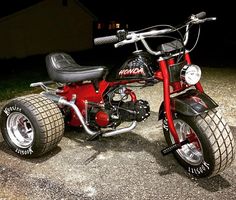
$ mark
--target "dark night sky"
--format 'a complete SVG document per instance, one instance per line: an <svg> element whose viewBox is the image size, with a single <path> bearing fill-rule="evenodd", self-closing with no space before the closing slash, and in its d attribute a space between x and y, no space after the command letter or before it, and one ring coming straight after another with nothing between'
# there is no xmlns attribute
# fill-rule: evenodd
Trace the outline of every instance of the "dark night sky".
<svg viewBox="0 0 236 200"><path fill-rule="evenodd" d="M201 34L198 46L197 45L198 51L203 56L206 52L216 63L218 62L215 58L221 57L221 59L233 57L236 46L236 36L235 20L236 18L233 3L233 1L229 2L225 1L185 1L181 0L171 1L164 1L146 0L142 1L124 0L115 1L101 0L79 0L97 16L98 20L112 20L120 19L129 24L129 29L134 30L157 24L164 24L177 25L185 21L191 14L195 14L204 11L207 13L207 17L217 17L217 21L206 23L202 25Z"/></svg>
<svg viewBox="0 0 236 200"><path fill-rule="evenodd" d="M146 0L142 1L132 0L118 0L114 1L110 0L79 0L84 5L96 16L98 20L120 20L129 24L129 31L134 30L157 24L166 24L177 25L185 21L191 14L195 14L202 11L206 11L208 17L216 16L218 20L214 22L207 23L202 26L199 45L209 47L201 49L208 52L210 48L215 51L212 54L217 53L226 56L236 48L235 14L233 3L233 1L196 1L189 1L177 0L173 1L161 0ZM4 2L4 4L0 6L0 17L3 16L40 1L41 0L9 0Z"/></svg>
<svg viewBox="0 0 236 200"><path fill-rule="evenodd" d="M181 0L173 1L164 1L146 0L142 1L124 0L115 1L107 0L80 0L83 4L87 6L99 19L112 19L117 18L121 19L138 24L147 23L177 23L180 19L180 21L186 19L186 17L193 13L197 13L201 11L206 11L209 16L217 16L221 20L229 20L232 15L233 17L234 9L233 3L228 3L225 0L224 3L215 1L212 2L208 1L203 2L199 1L185 1Z"/></svg>
<svg viewBox="0 0 236 200"><path fill-rule="evenodd" d="M78 0L83 4L97 16L98 20L114 20L118 19L133 25L132 27L142 28L148 25L161 24L168 23L174 25L178 24L182 22L189 16L194 13L197 13L202 11L206 11L208 16L215 16L219 19L213 23L215 25L209 25L214 28L221 34L223 33L229 35L233 31L231 27L235 25L235 21L233 1L203 1L197 0L193 1L177 0L173 1L167 0L146 0L142 1L132 0L118 0L114 1L110 0ZM0 7L0 17L21 9L22 8L40 1L41 0L9 0L4 2Z"/></svg>
<svg viewBox="0 0 236 200"><path fill-rule="evenodd" d="M207 11L207 16L215 16L219 19L216 22L208 23L210 25L204 26L207 33L217 39L228 40L235 40L234 36L235 32L234 30L235 21L233 1L203 1L197 0L193 1L177 0L173 1L165 0L146 0L142 1L132 0L118 0L114 1L110 0L78 0L83 4L100 20L114 20L118 19L130 24L130 29L142 28L149 25L162 24L167 24L176 25L187 19L191 14L203 11ZM0 7L0 17L8 14L32 4L41 1L39 0L9 0L4 2Z"/></svg>
<svg viewBox="0 0 236 200"><path fill-rule="evenodd" d="M234 36L236 32L235 23L236 16L234 15L235 11L234 10L233 1L229 2L225 1L224 2L220 1L185 1L181 0L173 1L164 1L146 0L142 1L124 0L115 1L107 0L79 0L87 7L97 16L98 20L110 20L119 19L130 24L130 29L143 28L149 25L162 24L166 24L177 25L185 21L191 14L195 14L204 11L206 12L208 17L217 17L217 21L207 23L203 25L202 32L207 35L205 37L210 37L215 40L219 40L218 44L219 43L230 43L230 41L236 42L236 40Z"/></svg>
<svg viewBox="0 0 236 200"><path fill-rule="evenodd" d="M32 5L38 2L40 2L40 0L9 0L7 1L2 2L4 1L2 1L0 8L0 17L3 17L10 14L22 9L23 9L28 6Z"/></svg>

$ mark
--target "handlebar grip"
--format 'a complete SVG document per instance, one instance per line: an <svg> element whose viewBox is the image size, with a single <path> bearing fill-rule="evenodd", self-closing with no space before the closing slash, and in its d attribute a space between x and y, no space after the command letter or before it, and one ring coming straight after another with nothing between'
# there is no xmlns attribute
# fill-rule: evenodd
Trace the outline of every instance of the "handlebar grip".
<svg viewBox="0 0 236 200"><path fill-rule="evenodd" d="M201 12L195 15L195 17L199 19L203 19L206 15L206 12L202 11L204 12Z"/></svg>
<svg viewBox="0 0 236 200"><path fill-rule="evenodd" d="M118 37L115 35L111 35L113 36L108 36L96 38L94 40L94 44L96 45L100 45L112 43L115 43L119 41Z"/></svg>

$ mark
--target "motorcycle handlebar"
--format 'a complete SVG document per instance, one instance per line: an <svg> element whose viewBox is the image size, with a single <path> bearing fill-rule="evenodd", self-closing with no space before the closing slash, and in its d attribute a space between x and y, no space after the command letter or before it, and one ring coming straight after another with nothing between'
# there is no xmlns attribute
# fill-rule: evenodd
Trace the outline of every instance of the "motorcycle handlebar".
<svg viewBox="0 0 236 200"><path fill-rule="evenodd" d="M201 19L205 18L206 16L206 12L202 11L204 12L201 12L195 15L196 18Z"/></svg>
<svg viewBox="0 0 236 200"><path fill-rule="evenodd" d="M110 35L112 36L99 37L94 39L94 44L96 45L100 45L112 43L117 43L119 40L117 36L115 35Z"/></svg>
<svg viewBox="0 0 236 200"><path fill-rule="evenodd" d="M117 33L118 35L114 35L102 37L95 38L94 40L94 44L97 45L107 44L111 43L115 43L115 48L128 44L138 42L136 41L141 41L147 50L151 53L155 55L159 55L160 53L161 52L156 52L151 50L148 45L145 41L144 39L150 37L156 37L156 36L168 33L174 32L181 28L172 29L174 28L167 28L159 30L154 30L142 32L138 31L123 33L125 32L121 32L121 36L120 38L118 32ZM203 11L199 13L191 15L188 21L185 25L186 27L186 31L184 41L184 45L186 45L188 41L189 29L190 24L199 24L208 21L216 20L215 16L210 18L205 18L206 14L207 13ZM184 26L180 27L183 28Z"/></svg>

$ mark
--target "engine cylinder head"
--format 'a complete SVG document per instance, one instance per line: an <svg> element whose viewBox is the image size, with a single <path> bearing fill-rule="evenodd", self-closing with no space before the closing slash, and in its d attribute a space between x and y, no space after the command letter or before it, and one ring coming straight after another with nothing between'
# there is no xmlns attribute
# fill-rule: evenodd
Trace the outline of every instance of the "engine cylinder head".
<svg viewBox="0 0 236 200"><path fill-rule="evenodd" d="M110 120L109 114L106 112L101 110L97 112L95 117L95 121L97 125L99 125L101 127L105 127L109 124Z"/></svg>

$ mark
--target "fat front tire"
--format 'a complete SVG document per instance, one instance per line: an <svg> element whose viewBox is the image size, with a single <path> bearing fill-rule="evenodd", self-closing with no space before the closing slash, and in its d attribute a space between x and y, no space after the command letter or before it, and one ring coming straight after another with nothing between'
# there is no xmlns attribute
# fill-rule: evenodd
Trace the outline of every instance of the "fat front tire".
<svg viewBox="0 0 236 200"><path fill-rule="evenodd" d="M223 171L230 166L234 159L235 155L235 151L234 140L233 135L228 125L217 110L214 109L195 117L184 116L180 114L175 113L173 117L175 127L181 141L188 139L190 143L182 146L182 148L175 151L174 155L177 160L188 172L190 174L196 177L211 177L216 175ZM169 145L173 144L174 140L169 131L166 119L163 119L163 128L166 140Z"/></svg>
<svg viewBox="0 0 236 200"><path fill-rule="evenodd" d="M62 138L64 131L64 120L61 112L57 105L50 100L43 96L39 94L32 94L26 96L20 97L12 100L5 105L2 110L1 115L0 123L2 135L4 139L8 145L14 152L23 157L28 158L38 157L55 148Z"/></svg>

